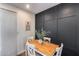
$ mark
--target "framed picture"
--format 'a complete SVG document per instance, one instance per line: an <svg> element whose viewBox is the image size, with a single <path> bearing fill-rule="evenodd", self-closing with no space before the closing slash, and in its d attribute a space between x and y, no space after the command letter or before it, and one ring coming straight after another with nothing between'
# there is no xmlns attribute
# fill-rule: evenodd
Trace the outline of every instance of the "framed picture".
<svg viewBox="0 0 79 59"><path fill-rule="evenodd" d="M27 21L26 24L26 31L30 31L30 21Z"/></svg>

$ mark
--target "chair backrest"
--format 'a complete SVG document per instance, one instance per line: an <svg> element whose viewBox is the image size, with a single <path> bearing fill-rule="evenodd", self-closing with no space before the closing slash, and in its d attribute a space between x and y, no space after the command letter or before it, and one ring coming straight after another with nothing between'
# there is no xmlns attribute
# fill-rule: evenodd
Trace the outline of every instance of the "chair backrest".
<svg viewBox="0 0 79 59"><path fill-rule="evenodd" d="M45 40L43 41L48 41L50 44L51 38L46 37L42 38Z"/></svg>
<svg viewBox="0 0 79 59"><path fill-rule="evenodd" d="M56 48L57 54L56 52L56 56L61 56L63 48L63 43L60 44L62 45L58 48Z"/></svg>
<svg viewBox="0 0 79 59"><path fill-rule="evenodd" d="M28 52L28 56L35 56L35 46L32 44L28 44L27 46Z"/></svg>
<svg viewBox="0 0 79 59"><path fill-rule="evenodd" d="M28 48L27 50L28 45L26 43L24 47L25 49L25 53L26 57L28 53Z"/></svg>

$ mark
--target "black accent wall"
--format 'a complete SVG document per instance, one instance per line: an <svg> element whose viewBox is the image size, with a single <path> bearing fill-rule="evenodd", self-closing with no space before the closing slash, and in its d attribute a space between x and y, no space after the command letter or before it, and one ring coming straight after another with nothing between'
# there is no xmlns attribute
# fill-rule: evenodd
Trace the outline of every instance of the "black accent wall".
<svg viewBox="0 0 79 59"><path fill-rule="evenodd" d="M36 15L36 30L37 30L41 31L39 30L43 29L48 32L50 32L49 35L50 38L51 36L52 40L50 41L58 44L61 42L65 43L64 44L64 47L62 55L72 56L75 55L73 56L78 55L79 55L79 4L75 3L63 3L61 4L60 4L56 6L46 10L37 14Z"/></svg>

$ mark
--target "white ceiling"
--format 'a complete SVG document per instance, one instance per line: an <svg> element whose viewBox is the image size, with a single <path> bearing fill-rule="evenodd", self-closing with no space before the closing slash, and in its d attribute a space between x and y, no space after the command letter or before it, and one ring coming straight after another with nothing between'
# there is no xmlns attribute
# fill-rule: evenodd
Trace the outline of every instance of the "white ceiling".
<svg viewBox="0 0 79 59"><path fill-rule="evenodd" d="M57 5L60 3L29 3L30 7L30 9L27 9L26 6L27 3L8 3L11 5L22 9L25 10L29 11L35 14L36 14L47 9Z"/></svg>

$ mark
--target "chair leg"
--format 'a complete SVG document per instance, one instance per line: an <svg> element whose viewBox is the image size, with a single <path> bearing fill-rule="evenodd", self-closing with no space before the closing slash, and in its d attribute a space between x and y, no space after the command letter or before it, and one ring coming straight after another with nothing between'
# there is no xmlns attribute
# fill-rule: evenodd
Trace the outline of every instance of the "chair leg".
<svg viewBox="0 0 79 59"><path fill-rule="evenodd" d="M26 49L25 54L25 56L28 56L28 51Z"/></svg>

